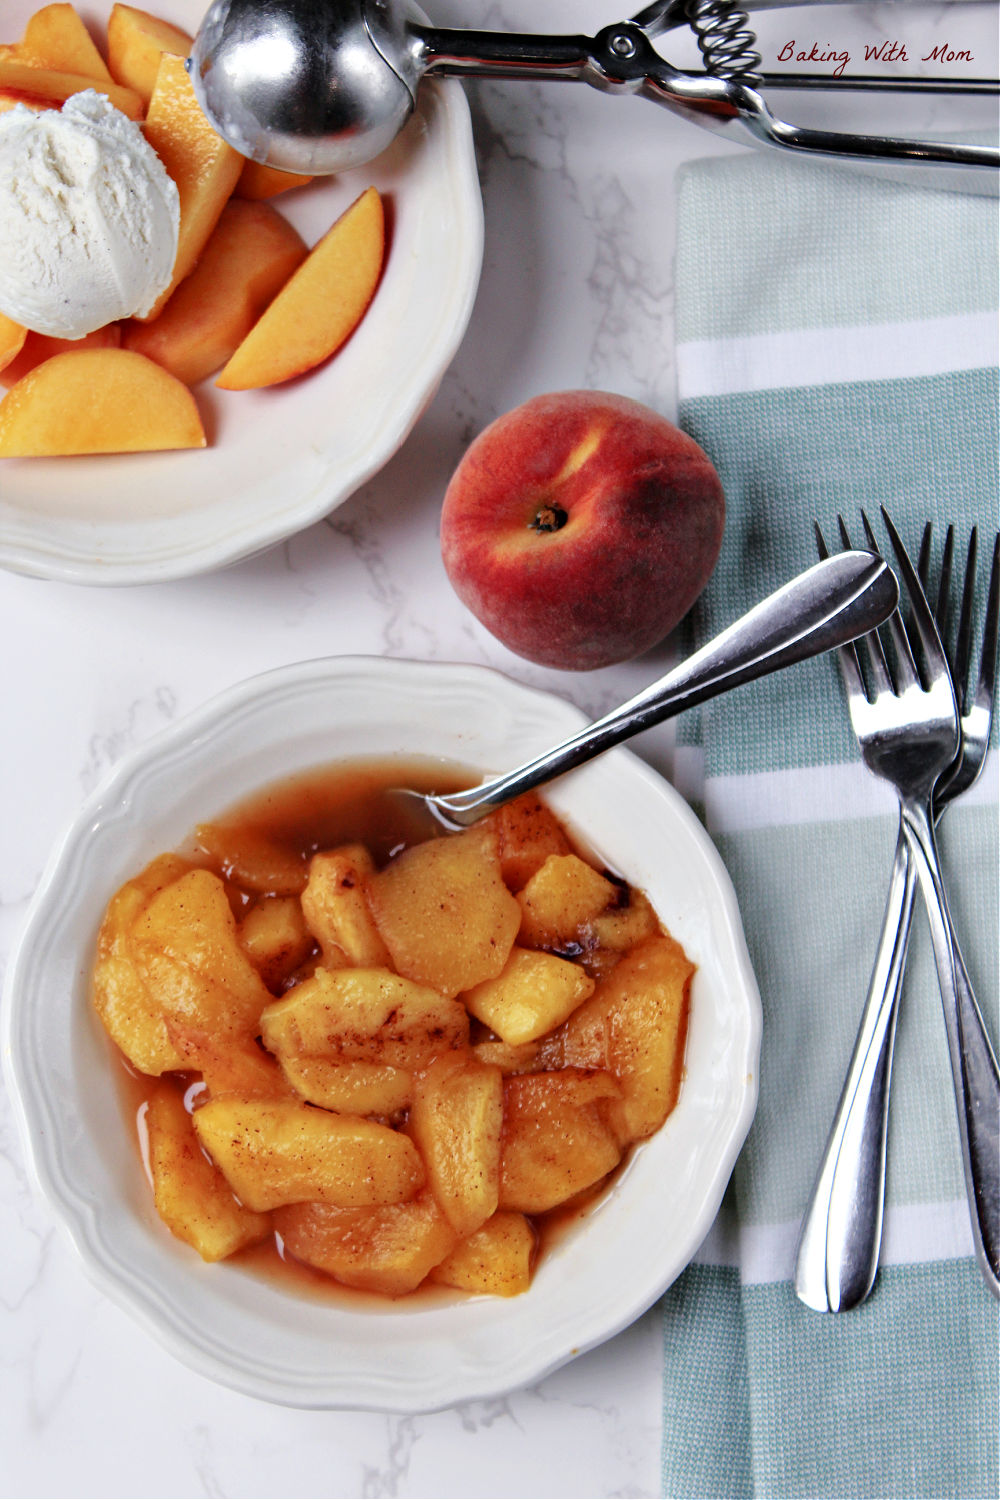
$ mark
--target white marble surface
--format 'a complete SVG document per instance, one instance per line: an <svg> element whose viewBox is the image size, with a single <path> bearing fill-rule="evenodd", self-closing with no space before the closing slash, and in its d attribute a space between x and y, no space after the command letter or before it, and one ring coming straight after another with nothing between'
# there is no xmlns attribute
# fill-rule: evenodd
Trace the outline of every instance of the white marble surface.
<svg viewBox="0 0 1000 1500"><path fill-rule="evenodd" d="M49 849L85 794L126 749L244 675L311 656L346 653L482 662L571 698L592 713L611 706L657 675L662 656L581 677L538 669L504 651L456 601L441 567L436 520L445 483L470 438L493 417L537 392L581 385L623 391L671 415L675 412L672 255L675 169L684 160L731 148L641 101L606 99L583 86L470 84L486 213L486 250L481 289L466 339L434 402L396 459L336 514L268 554L212 577L147 588L100 591L0 575L0 689L6 713L0 752L3 839L0 863L0 967L5 966ZM180 1366L89 1283L71 1248L31 1189L7 1101L0 1098L0 1494L14 1496L644 1496L660 1494L660 1328L655 1309L621 1336L528 1391L423 1417L298 1412L269 1407L216 1387ZM431 8L438 23L586 31L618 18L593 0L471 6L440 0ZM661 769L670 770L669 735L654 730L636 748ZM949 6L930 7L942 38L956 32ZM787 29L788 15L767 22L775 53ZM866 25L891 36L887 5Z"/></svg>

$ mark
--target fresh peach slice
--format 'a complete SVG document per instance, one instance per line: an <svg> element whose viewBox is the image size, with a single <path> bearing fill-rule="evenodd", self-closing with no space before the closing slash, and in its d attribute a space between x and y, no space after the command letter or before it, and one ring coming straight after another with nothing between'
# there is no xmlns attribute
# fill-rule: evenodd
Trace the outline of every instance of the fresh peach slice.
<svg viewBox="0 0 1000 1500"><path fill-rule="evenodd" d="M191 51L192 39L188 33L143 10L121 4L114 4L108 23L108 57L111 74L117 82L135 91L147 107L153 93L162 54L167 53L186 58Z"/></svg>
<svg viewBox="0 0 1000 1500"><path fill-rule="evenodd" d="M0 405L0 457L52 456L145 451L207 446L196 404L188 388L155 363L134 352L120 349L86 349L59 354L34 369L10 390Z"/></svg>
<svg viewBox="0 0 1000 1500"><path fill-rule="evenodd" d="M34 66L82 75L106 83L112 82L112 76L84 23L70 3L54 3L45 6L31 16L16 51L20 60Z"/></svg>
<svg viewBox="0 0 1000 1500"><path fill-rule="evenodd" d="M182 57L163 52L145 123L145 134L177 186L180 203L179 242L172 281L144 321L150 321L162 309L175 287L192 271L239 178L244 158L226 143L208 123L198 103Z"/></svg>
<svg viewBox="0 0 1000 1500"><path fill-rule="evenodd" d="M267 200L289 190L309 184L313 180L311 176L288 172L247 159L244 165L235 191L238 197L252 201Z"/></svg>
<svg viewBox="0 0 1000 1500"><path fill-rule="evenodd" d="M0 371L5 371L21 352L27 337L27 330L21 325L16 323L5 315L0 312Z"/></svg>
<svg viewBox="0 0 1000 1500"><path fill-rule="evenodd" d="M21 106L35 112L41 112L52 107L48 101L34 96L30 96L12 92L8 90L0 90L0 113L13 109L17 106Z"/></svg>
<svg viewBox="0 0 1000 1500"><path fill-rule="evenodd" d="M50 102L40 97L6 90L0 90L0 113L13 109L17 106L21 106L35 112L41 112L52 107Z"/></svg>
<svg viewBox="0 0 1000 1500"><path fill-rule="evenodd" d="M92 77L66 71L40 67L24 61L19 57L0 57L0 94L35 107L58 108L73 94L96 87L124 114L134 121L142 117L142 101L136 92L111 82L98 82Z"/></svg>
<svg viewBox="0 0 1000 1500"><path fill-rule="evenodd" d="M158 318L149 323L134 321L126 327L124 346L150 357L188 385L197 384L222 366L246 336L266 307L307 255L307 247L293 226L269 205L232 199L227 203L194 271L183 281Z"/></svg>
<svg viewBox="0 0 1000 1500"><path fill-rule="evenodd" d="M71 340L43 335L33 331L27 332L22 348L6 367L2 369L3 359L0 353L0 385L13 386L35 367L59 353L76 351L86 348L118 348L121 342L121 331L119 323L112 323L77 340Z"/></svg>
<svg viewBox="0 0 1000 1500"><path fill-rule="evenodd" d="M335 352L357 326L369 306L381 273L385 247L383 206L377 190L370 186L331 227L257 322L218 377L215 385L228 390L258 388L282 382L313 368Z"/></svg>

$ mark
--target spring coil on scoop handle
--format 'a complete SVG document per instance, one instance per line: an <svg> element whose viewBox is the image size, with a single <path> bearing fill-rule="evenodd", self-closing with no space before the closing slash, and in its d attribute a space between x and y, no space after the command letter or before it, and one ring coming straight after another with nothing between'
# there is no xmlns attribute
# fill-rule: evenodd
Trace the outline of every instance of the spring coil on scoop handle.
<svg viewBox="0 0 1000 1500"><path fill-rule="evenodd" d="M686 9L687 18L696 36L706 71L719 78L738 81L752 88L761 82L762 56L756 51L757 37L750 28L748 15L731 0L687 0Z"/></svg>

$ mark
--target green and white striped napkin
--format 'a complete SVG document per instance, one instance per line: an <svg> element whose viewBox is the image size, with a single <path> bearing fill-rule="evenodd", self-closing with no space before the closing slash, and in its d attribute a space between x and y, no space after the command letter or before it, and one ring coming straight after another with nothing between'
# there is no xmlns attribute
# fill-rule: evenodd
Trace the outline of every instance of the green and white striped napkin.
<svg viewBox="0 0 1000 1500"><path fill-rule="evenodd" d="M696 1262L663 1299L665 1496L997 1496L999 1315L973 1260L941 1006L923 912L917 911L895 1057L883 1263L872 1297L855 1312L823 1316L799 1304L791 1283L798 1230L843 1080L871 970L897 830L893 795L863 770L830 656L723 697L678 721L677 782L702 811L736 886L765 1009L759 1110L718 1223ZM814 518L833 539L838 511L860 535L861 506L876 520L882 503L915 553L925 519L957 526L962 557L971 524L980 523L983 579L997 521L997 201L928 190L764 155L693 163L679 183L677 309L680 421L716 462L728 494L728 526L718 570L689 627L699 641L815 558ZM997 1040L998 898L997 749L979 786L949 810L940 839L956 923L992 1036Z"/></svg>

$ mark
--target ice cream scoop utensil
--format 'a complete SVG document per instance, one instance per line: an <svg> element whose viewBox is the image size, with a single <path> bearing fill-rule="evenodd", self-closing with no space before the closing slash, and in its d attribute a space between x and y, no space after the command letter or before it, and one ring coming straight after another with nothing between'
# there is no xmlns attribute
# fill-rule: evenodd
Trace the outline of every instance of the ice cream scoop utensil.
<svg viewBox="0 0 1000 1500"><path fill-rule="evenodd" d="M468 790L448 795L405 794L423 803L438 820L449 826L468 826L515 797L552 780L641 731L725 691L852 640L884 621L894 608L899 595L896 580L884 560L866 551L847 551L819 563L785 584L646 690L553 749L513 771Z"/></svg>
<svg viewBox="0 0 1000 1500"><path fill-rule="evenodd" d="M238 150L260 162L294 172L320 174L340 171L371 160L388 146L413 110L422 78L447 75L582 81L606 93L640 95L709 128L739 132L750 141L809 155L869 163L919 163L936 167L993 169L973 190L992 192L1000 152L988 147L852 134L796 126L773 115L763 91L789 84L780 74L762 77L746 10L772 8L792 0L747 0L741 8L730 0L658 0L631 19L604 27L596 36L523 34L437 28L427 24L410 0L213 0L195 40L190 64L195 92L213 127ZM652 37L688 24L696 31L705 71L687 72L671 65L652 45ZM799 74L792 86L849 89L854 79ZM1000 90L996 80L934 80L935 89ZM928 80L868 78L859 85L901 91L911 85L927 91Z"/></svg>

